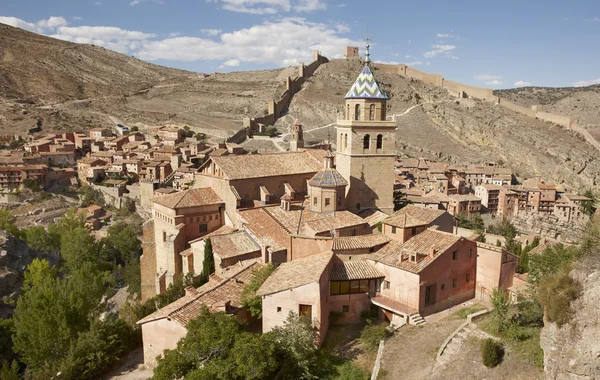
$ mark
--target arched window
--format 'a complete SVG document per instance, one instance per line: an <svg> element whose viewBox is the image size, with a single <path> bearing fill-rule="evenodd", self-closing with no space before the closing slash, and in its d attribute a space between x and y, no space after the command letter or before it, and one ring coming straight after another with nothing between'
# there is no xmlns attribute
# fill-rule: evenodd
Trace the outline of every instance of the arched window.
<svg viewBox="0 0 600 380"><path fill-rule="evenodd" d="M344 149L347 149L348 145L348 135L346 134L344 134Z"/></svg>
<svg viewBox="0 0 600 380"><path fill-rule="evenodd" d="M370 134L369 136L368 134L364 136L363 143L363 148L365 149L369 149L370 145Z"/></svg>
<svg viewBox="0 0 600 380"><path fill-rule="evenodd" d="M346 120L350 120L350 106L348 103L347 107L346 118Z"/></svg>
<svg viewBox="0 0 600 380"><path fill-rule="evenodd" d="M382 149L382 144L383 142L382 141L383 137L380 133L378 136L377 134L377 138L376 147L378 149Z"/></svg>
<svg viewBox="0 0 600 380"><path fill-rule="evenodd" d="M354 120L360 120L360 106L361 105L357 104L355 106L355 115Z"/></svg>
<svg viewBox="0 0 600 380"><path fill-rule="evenodd" d="M369 120L375 120L375 104L371 104L370 106L369 115Z"/></svg>

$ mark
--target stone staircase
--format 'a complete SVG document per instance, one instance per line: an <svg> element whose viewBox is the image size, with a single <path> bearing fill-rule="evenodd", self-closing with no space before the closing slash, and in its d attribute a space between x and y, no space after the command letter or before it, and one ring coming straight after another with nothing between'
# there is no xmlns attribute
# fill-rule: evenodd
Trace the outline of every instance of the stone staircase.
<svg viewBox="0 0 600 380"><path fill-rule="evenodd" d="M414 326L419 326L425 324L426 322L424 318L417 312L410 315L409 316L409 324L416 325Z"/></svg>

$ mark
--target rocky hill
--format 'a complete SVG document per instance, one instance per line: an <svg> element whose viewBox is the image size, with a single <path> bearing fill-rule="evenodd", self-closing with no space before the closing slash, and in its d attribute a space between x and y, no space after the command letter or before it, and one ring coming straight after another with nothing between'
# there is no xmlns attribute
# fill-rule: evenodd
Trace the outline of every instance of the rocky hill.
<svg viewBox="0 0 600 380"><path fill-rule="evenodd" d="M297 71L293 68L255 72L205 75L155 65L96 46L71 43L0 24L0 133L24 133L39 120L43 120L45 131L85 130L94 127L114 125L118 121L143 127L168 123L194 126L207 132L225 130L224 135L240 128L242 117L265 113L267 101L283 92L285 77Z"/></svg>
<svg viewBox="0 0 600 380"><path fill-rule="evenodd" d="M541 105L542 110L553 113L568 116L577 121L577 123L584 127L593 129L600 128L600 85L593 85L585 87L569 87L561 88L539 87L527 87L503 90L495 90L494 94L510 100L518 104L526 106Z"/></svg>

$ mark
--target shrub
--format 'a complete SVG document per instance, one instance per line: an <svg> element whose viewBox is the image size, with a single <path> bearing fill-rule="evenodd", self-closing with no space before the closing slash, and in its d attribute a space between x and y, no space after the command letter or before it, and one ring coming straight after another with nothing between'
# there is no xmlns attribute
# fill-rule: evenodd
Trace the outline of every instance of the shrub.
<svg viewBox="0 0 600 380"><path fill-rule="evenodd" d="M350 361L348 361L341 365L336 368L338 374L335 378L335 380L365 380L370 378L369 373L365 370L355 365Z"/></svg>
<svg viewBox="0 0 600 380"><path fill-rule="evenodd" d="M492 368L496 366L500 363L503 353L503 348L501 344L491 338L487 338L481 343L481 347L482 359L484 365L489 368Z"/></svg>
<svg viewBox="0 0 600 380"><path fill-rule="evenodd" d="M582 286L580 282L574 279L569 276L569 266L565 266L560 272L546 278L540 283L539 288L538 300L544 309L547 319L551 322L556 322L559 327L568 322L571 318L574 312L570 303L582 295Z"/></svg>
<svg viewBox="0 0 600 380"><path fill-rule="evenodd" d="M379 325L369 325L365 327L361 333L360 340L365 346L367 350L373 351L377 350L380 341L385 339L391 335L391 333L383 323Z"/></svg>

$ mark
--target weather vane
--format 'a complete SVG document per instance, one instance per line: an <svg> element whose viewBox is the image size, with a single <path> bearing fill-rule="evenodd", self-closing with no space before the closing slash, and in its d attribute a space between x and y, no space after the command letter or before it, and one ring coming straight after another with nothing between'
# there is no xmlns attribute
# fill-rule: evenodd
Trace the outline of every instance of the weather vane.
<svg viewBox="0 0 600 380"><path fill-rule="evenodd" d="M365 34L365 44L366 48L365 55L365 63L367 66L370 62L370 43L371 39L367 28L367 32Z"/></svg>

